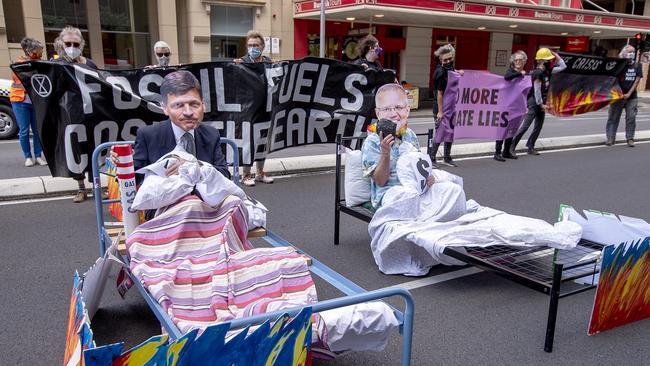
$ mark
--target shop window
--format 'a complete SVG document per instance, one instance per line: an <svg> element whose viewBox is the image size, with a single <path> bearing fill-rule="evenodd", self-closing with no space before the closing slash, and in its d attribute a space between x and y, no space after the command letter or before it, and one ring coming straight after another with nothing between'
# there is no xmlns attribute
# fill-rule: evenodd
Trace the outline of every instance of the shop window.
<svg viewBox="0 0 650 366"><path fill-rule="evenodd" d="M151 63L152 47L149 30L147 2L135 0L99 0L100 15L102 34L102 43L105 67L107 69L124 69L144 67Z"/></svg>
<svg viewBox="0 0 650 366"><path fill-rule="evenodd" d="M7 42L12 43L19 43L25 36L25 28L21 2L20 0L3 0L2 2L4 14L4 18L6 27Z"/></svg>
<svg viewBox="0 0 650 366"><path fill-rule="evenodd" d="M385 37L388 38L404 38L403 33L403 27L387 27Z"/></svg>
<svg viewBox="0 0 650 366"><path fill-rule="evenodd" d="M240 57L245 55L247 51L246 44L246 35L249 30L253 29L253 7L239 7L212 5L210 13L211 51L211 57L213 61L230 61L235 58Z"/></svg>

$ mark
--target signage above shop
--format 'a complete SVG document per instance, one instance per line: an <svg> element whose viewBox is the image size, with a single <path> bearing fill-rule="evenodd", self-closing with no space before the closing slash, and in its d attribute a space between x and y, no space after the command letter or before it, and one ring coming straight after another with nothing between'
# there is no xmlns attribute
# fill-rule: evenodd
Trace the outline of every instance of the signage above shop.
<svg viewBox="0 0 650 366"><path fill-rule="evenodd" d="M579 36L575 37L566 37L566 45L565 50L568 52L585 52L589 51L589 37L583 36Z"/></svg>

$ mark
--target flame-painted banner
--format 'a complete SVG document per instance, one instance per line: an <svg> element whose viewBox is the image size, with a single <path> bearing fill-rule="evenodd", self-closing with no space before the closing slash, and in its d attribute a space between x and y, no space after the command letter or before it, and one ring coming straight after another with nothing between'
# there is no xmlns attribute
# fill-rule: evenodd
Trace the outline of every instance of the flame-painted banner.
<svg viewBox="0 0 650 366"><path fill-rule="evenodd" d="M588 333L591 335L646 318L650 317L650 236L644 239L608 246L604 249L598 285Z"/></svg>
<svg viewBox="0 0 650 366"><path fill-rule="evenodd" d="M93 338L88 318L81 295L82 281L76 272L70 304L64 360L63 366L142 366L146 365L169 366L212 365L216 366L249 365L305 366L311 364L312 311L311 307L306 307L292 319L287 315L280 316L273 324L267 321L255 329L245 328L234 336L228 335L229 323L219 324L208 327L199 335L196 328L177 340L170 340L167 335L155 336L130 350L124 352L124 343L119 343L96 347Z"/></svg>
<svg viewBox="0 0 650 366"><path fill-rule="evenodd" d="M77 176L89 170L92 150L103 141L134 140L138 128L167 119L161 108L159 89L164 76L178 69L189 70L200 80L206 112L203 122L217 128L224 137L235 140L239 147L241 162L245 165L264 158L267 153L294 146L316 143L334 142L336 134L347 136L359 136L374 116L374 91L381 85L394 81L395 75L390 71L363 70L360 66L327 59L305 58L301 60L284 61L271 64L235 64L231 62L218 62L183 65L178 67L111 71L90 69L84 65L34 61L11 65L26 88L33 103L44 153L53 176ZM226 150L226 159L231 162L232 152L229 146Z"/></svg>
<svg viewBox="0 0 650 366"><path fill-rule="evenodd" d="M569 116L591 112L601 109L622 98L623 94L617 78L626 66L627 60L616 58L610 58L564 53L559 54L568 66L563 72L552 75L548 93L548 102L551 108L551 113L560 116Z"/></svg>

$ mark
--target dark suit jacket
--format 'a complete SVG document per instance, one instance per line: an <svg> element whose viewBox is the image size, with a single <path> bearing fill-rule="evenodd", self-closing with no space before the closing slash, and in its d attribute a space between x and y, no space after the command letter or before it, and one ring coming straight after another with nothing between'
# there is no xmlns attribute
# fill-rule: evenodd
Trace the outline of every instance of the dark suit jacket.
<svg viewBox="0 0 650 366"><path fill-rule="evenodd" d="M177 146L170 119L156 124L139 128L136 137L134 151L134 166L135 170L153 163L160 159L161 157L170 152ZM224 155L221 150L220 135L218 131L212 127L201 124L195 129L194 134L197 159L211 164L226 177L230 178Z"/></svg>

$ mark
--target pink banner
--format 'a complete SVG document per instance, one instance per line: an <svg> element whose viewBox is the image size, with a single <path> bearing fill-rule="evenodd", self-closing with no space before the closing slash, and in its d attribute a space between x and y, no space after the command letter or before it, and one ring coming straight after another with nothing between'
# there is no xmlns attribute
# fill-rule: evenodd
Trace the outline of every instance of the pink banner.
<svg viewBox="0 0 650 366"><path fill-rule="evenodd" d="M531 86L530 76L526 76L507 81L502 76L483 71L466 70L463 76L455 72L448 72L448 82L443 101L443 120L435 137L452 135L453 139L474 138L493 140L502 140L515 134L527 110L527 94ZM442 138L447 142L447 138Z"/></svg>

